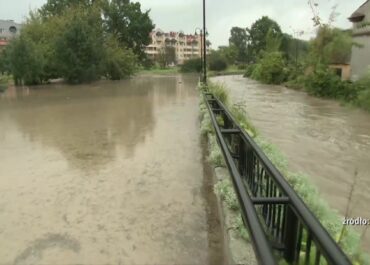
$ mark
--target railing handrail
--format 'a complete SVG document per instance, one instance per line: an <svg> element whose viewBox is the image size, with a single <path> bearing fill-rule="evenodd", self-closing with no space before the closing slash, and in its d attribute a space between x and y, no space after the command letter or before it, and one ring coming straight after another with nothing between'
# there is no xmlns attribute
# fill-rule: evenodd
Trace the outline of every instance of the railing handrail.
<svg viewBox="0 0 370 265"><path fill-rule="evenodd" d="M230 152L228 152L225 141L222 136L220 129L217 125L216 119L211 109L207 100L206 101L207 106L210 112L210 116L213 124L214 124L216 134L218 139L229 170L234 177L232 179L237 190L236 194L237 194L243 216L247 222L252 240L253 246L258 260L263 264L270 264L272 265L277 264L273 254L272 249L260 223L258 219L258 216L244 185L243 185L241 177L234 163L229 163L232 159Z"/></svg>
<svg viewBox="0 0 370 265"><path fill-rule="evenodd" d="M289 200L289 204L302 223L305 225L312 235L313 239L318 246L322 254L330 264L341 265L345 265L352 264L348 258L322 225L290 185L280 172L264 153L260 147L255 142L239 125L222 102L211 93L204 93L204 97L211 117L212 122L215 128L218 140L225 146L221 146L226 162L229 164L232 159L228 161L231 157L225 156L228 152L222 149L227 148L221 132L217 123L217 121L207 99L207 95L211 95L213 98L224 112L227 117L232 121L234 127L238 129L241 137L245 141L250 145L262 163L265 169L271 176L275 182L284 193ZM234 170L237 172L230 172L239 179L241 179L238 170ZM251 215L257 214L254 210ZM250 202L249 194L246 194L249 199ZM230 166L228 164L228 166L230 171ZM255 248L259 247L257 244ZM251 229L248 230L252 233ZM252 207L254 209L253 204Z"/></svg>

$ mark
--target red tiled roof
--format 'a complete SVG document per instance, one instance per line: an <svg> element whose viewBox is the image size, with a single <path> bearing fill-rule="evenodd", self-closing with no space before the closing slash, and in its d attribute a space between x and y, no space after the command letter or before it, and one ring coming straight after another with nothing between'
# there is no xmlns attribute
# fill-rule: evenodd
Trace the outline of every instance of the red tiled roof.
<svg viewBox="0 0 370 265"><path fill-rule="evenodd" d="M8 43L6 40L0 40L0 46L6 46Z"/></svg>

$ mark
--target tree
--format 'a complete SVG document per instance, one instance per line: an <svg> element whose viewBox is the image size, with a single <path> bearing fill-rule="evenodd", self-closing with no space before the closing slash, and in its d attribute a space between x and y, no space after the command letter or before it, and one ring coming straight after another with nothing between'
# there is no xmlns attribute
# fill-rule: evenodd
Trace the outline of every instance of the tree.
<svg viewBox="0 0 370 265"><path fill-rule="evenodd" d="M10 60L9 56L10 57L9 53L10 49L8 48L4 48L6 49L0 50L0 74L10 73L11 71Z"/></svg>
<svg viewBox="0 0 370 265"><path fill-rule="evenodd" d="M142 13L140 2L133 3L128 0L111 0L109 3L105 4L104 11L105 23L107 31L115 36L121 44L133 50L133 52L142 60L145 58L144 47L150 43L149 33L154 29L154 25L149 15L150 10Z"/></svg>
<svg viewBox="0 0 370 265"><path fill-rule="evenodd" d="M225 58L228 63L229 64L233 64L237 61L238 55L238 50L235 45L232 44L228 46L220 46L218 50L219 50L220 55L224 58Z"/></svg>
<svg viewBox="0 0 370 265"><path fill-rule="evenodd" d="M89 82L100 78L100 74L102 73L103 45L103 36L102 25L99 11L86 10L82 8L72 9L67 13L63 19L63 31L59 33L59 37L56 41L56 59L59 72L68 82L73 83Z"/></svg>
<svg viewBox="0 0 370 265"><path fill-rule="evenodd" d="M310 62L312 65L319 64L342 63L348 63L351 55L351 49L354 44L350 33L339 29L333 28L327 25L321 25L318 29L315 39L311 41L310 46Z"/></svg>
<svg viewBox="0 0 370 265"><path fill-rule="evenodd" d="M9 58L14 81L16 85L33 85L38 84L42 82L43 71L44 67L44 60L41 49L36 45L31 40L26 37L21 35L18 39L14 39L11 43L9 48L10 52Z"/></svg>
<svg viewBox="0 0 370 265"><path fill-rule="evenodd" d="M104 75L108 78L112 80L119 80L123 78L127 78L129 76L133 74L136 68L136 57L133 52L129 49L125 49L121 47L119 43L114 37L110 37L105 43L105 49L103 62L104 66Z"/></svg>
<svg viewBox="0 0 370 265"><path fill-rule="evenodd" d="M168 65L177 63L176 62L176 52L174 47L170 46L165 46L165 48L161 50L157 57L157 60L160 65L161 68L166 68Z"/></svg>
<svg viewBox="0 0 370 265"><path fill-rule="evenodd" d="M245 29L243 28L237 27L233 27L230 33L231 35L229 39L229 45L234 47L237 51L237 56L236 60L242 62L246 62L247 60L247 34Z"/></svg>
<svg viewBox="0 0 370 265"><path fill-rule="evenodd" d="M247 39L249 43L250 47L250 51L252 54L254 61L259 56L261 51L266 50L266 37L270 30L270 34L277 37L282 35L281 29L277 22L271 19L264 15L263 17L254 22L251 27L246 29L247 35Z"/></svg>
<svg viewBox="0 0 370 265"><path fill-rule="evenodd" d="M219 51L212 51L212 53L210 54L208 62L209 62L209 69L213 71L222 71L226 69L227 67L227 63L225 59L226 58L223 58Z"/></svg>
<svg viewBox="0 0 370 265"><path fill-rule="evenodd" d="M43 18L49 18L54 16L61 15L67 10L71 8L81 7L85 8L89 8L95 4L99 4L103 5L106 4L107 0L47 0L47 1L39 10Z"/></svg>

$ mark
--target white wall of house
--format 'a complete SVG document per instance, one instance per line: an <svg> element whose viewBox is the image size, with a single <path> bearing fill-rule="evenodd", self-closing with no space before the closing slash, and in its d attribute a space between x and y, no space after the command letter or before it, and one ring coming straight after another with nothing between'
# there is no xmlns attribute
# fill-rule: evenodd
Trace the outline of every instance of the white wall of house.
<svg viewBox="0 0 370 265"><path fill-rule="evenodd" d="M8 40L14 37L19 35L22 25L14 22L15 21L9 20L0 20L0 40Z"/></svg>
<svg viewBox="0 0 370 265"><path fill-rule="evenodd" d="M363 47L361 47L353 46L352 50L351 65L352 72L351 77L351 79L355 81L365 74L370 71L370 35L368 36L360 36L354 37L354 42L355 42Z"/></svg>
<svg viewBox="0 0 370 265"><path fill-rule="evenodd" d="M366 16L361 20L363 21L353 23L353 41L361 46L361 47L354 45L352 49L351 66L352 70L351 79L355 81L365 74L370 70L370 1L368 1L356 11Z"/></svg>

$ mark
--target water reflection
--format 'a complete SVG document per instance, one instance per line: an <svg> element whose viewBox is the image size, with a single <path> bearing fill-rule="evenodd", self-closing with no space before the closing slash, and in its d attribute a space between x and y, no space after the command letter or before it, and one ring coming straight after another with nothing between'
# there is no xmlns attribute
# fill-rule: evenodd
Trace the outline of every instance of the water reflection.
<svg viewBox="0 0 370 265"><path fill-rule="evenodd" d="M56 264L62 260L64 264L167 264L214 264L215 254L219 257L223 247L215 233L221 235L209 218L206 198L203 193L203 169L198 118L198 97L196 89L197 77L177 76L157 77L146 76L120 82L100 82L86 86L65 86L61 84L29 89L27 95L22 89L11 92L0 99L0 264Z"/></svg>
<svg viewBox="0 0 370 265"><path fill-rule="evenodd" d="M57 148L71 165L85 171L93 172L115 159L116 154L115 149L122 145L127 158L133 155L136 145L144 141L153 128L155 121L153 115L154 94L152 82L141 81L135 82L131 81L112 83L102 82L91 87L87 86L65 87L61 85L33 89L31 93L24 93L25 89L20 88L16 93L10 89L7 100L14 99L6 105L12 109L8 111L8 118L15 122L22 133L24 138L30 141Z"/></svg>

